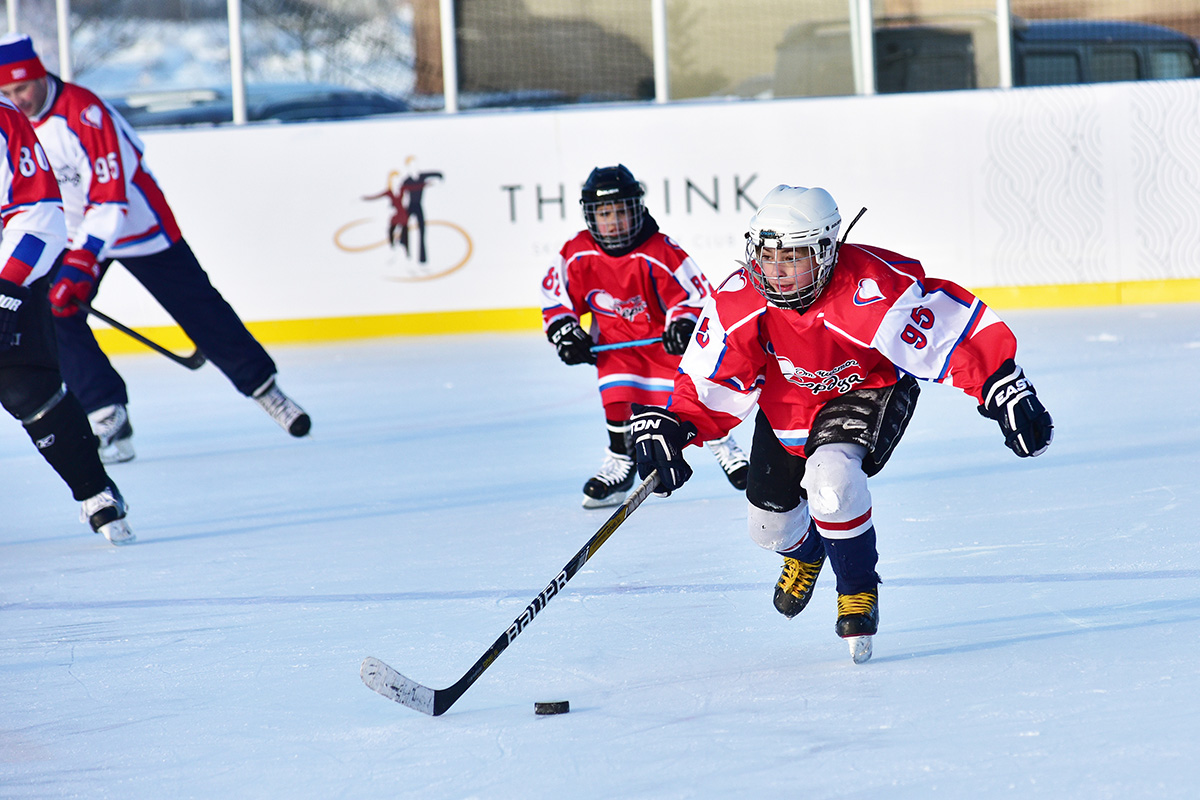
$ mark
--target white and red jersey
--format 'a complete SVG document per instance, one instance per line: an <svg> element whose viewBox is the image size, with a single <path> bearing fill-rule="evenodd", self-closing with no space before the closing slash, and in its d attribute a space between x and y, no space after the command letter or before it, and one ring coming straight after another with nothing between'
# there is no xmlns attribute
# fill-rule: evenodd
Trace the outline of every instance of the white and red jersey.
<svg viewBox="0 0 1200 800"><path fill-rule="evenodd" d="M661 337L669 323L679 317L696 318L713 289L693 259L673 239L657 231L630 253L620 256L606 255L587 230L583 230L565 244L542 281L544 327L565 316L578 320L585 314L592 314L591 332L598 345ZM598 353L597 367L603 404L627 402L662 405L669 399L680 356L669 355L659 343L644 346Z"/></svg>
<svg viewBox="0 0 1200 800"><path fill-rule="evenodd" d="M26 286L49 272L67 242L67 232L59 190L54 173L33 129L23 113L5 99L0 98L0 135L3 139L5 157L0 164L0 219L4 225L0 236L0 278Z"/></svg>
<svg viewBox="0 0 1200 800"><path fill-rule="evenodd" d="M954 282L926 277L919 261L879 248L848 244L842 246L828 286L805 314L772 306L754 287L745 268L728 277L706 305L692 343L682 359L669 409L698 427L697 442L721 437L751 413L757 403L780 441L791 453L802 455L814 417L826 402L851 390L893 385L904 372L920 379L954 385L980 402L982 385L1017 349L1012 331L984 303Z"/></svg>
<svg viewBox="0 0 1200 800"><path fill-rule="evenodd" d="M49 90L55 93L49 108L32 121L58 178L70 239L70 249L90 249L100 260L157 253L167 249L181 238L180 230L160 188L142 160L143 143L126 121L100 98L83 87L49 78Z"/></svg>

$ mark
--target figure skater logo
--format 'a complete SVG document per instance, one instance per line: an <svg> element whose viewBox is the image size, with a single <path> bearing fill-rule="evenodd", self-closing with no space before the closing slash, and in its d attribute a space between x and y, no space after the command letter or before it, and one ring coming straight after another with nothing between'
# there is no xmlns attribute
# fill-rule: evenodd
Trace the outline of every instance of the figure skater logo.
<svg viewBox="0 0 1200 800"><path fill-rule="evenodd" d="M384 224L385 238L377 240L358 241L365 237L364 228L384 222L378 218L358 219L344 225L334 233L335 246L346 252L359 253L386 247L389 252L388 262L399 268L400 275L388 275L390 279L404 281L428 280L444 276L464 266L471 256L473 244L465 230L454 223L442 220L426 220L423 198L426 189L435 186L445 178L439 171L421 171L416 168L414 155L405 160L405 171L391 170L382 191L360 197L362 201L370 202L386 198L390 205L390 212Z"/></svg>

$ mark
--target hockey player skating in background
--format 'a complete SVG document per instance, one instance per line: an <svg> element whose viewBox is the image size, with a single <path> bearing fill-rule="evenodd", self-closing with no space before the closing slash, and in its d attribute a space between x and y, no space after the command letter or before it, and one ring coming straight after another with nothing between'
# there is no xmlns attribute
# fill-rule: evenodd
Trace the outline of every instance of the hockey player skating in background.
<svg viewBox="0 0 1200 800"><path fill-rule="evenodd" d="M1052 442L1053 422L1015 361L1016 338L995 313L958 284L926 276L919 261L874 246L837 243L842 219L833 198L824 189L782 186L771 189L749 223L745 265L721 285L704 309L693 342L682 359L669 409L637 407L631 423L640 474L658 470L661 494L677 490L692 474L681 453L690 441L722 435L758 406L747 488L749 534L758 545L783 555L784 567L774 591L774 606L789 619L803 610L827 558L837 580L837 634L848 640L855 662L868 660L879 620L876 534L867 479L883 468L912 415L919 392L916 378L954 385L979 402L979 413L998 421L1007 445L1020 457L1037 456Z"/></svg>
<svg viewBox="0 0 1200 800"><path fill-rule="evenodd" d="M85 316L74 303L91 300L112 261L118 259L164 308L207 357L245 395L252 398L292 436L305 436L311 428L310 417L275 385L276 364L212 284L183 237L163 193L142 159L143 143L118 113L88 90L47 74L27 35L8 34L0 38L0 92L30 118L60 183L70 240L65 257L49 290L64 378L83 406L100 441L101 458L109 464L134 458L126 385L97 343Z"/></svg>
<svg viewBox="0 0 1200 800"><path fill-rule="evenodd" d="M644 188L624 165L594 168L583 186L581 202L587 227L566 243L542 282L544 327L560 358L568 365L587 363L597 365L600 391L610 441L599 472L584 484L584 508L598 508L622 503L635 478L635 467L627 435L632 403L663 405L668 401L679 360L692 334L700 308L712 289L697 265L679 245L659 231L657 223L644 208ZM748 460L726 430L707 443L735 488L745 490ZM592 353L592 346L654 338L654 344ZM580 316L591 313L591 334L580 326Z"/></svg>
<svg viewBox="0 0 1200 800"><path fill-rule="evenodd" d="M99 459L97 443L78 399L65 386L58 367L53 324L47 297L49 275L67 243L67 231L57 181L25 115L9 102L0 99L0 136L5 158L0 159L0 321L0 405L21 423L38 451L66 483L81 506L81 519L114 544L127 544L135 539L126 521L126 505L115 483L111 481Z"/></svg>

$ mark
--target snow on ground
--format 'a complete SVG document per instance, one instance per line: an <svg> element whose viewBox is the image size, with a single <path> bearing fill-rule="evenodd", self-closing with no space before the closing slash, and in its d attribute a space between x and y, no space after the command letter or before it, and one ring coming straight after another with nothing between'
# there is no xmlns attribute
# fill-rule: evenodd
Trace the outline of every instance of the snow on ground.
<svg viewBox="0 0 1200 800"><path fill-rule="evenodd" d="M561 365L538 333L401 339L274 349L282 385L313 413L313 436L292 441L210 366L192 374L154 354L116 359L129 385L138 459L110 470L130 502L138 544L116 549L75 521L76 505L12 420L0 427L0 681L0 796L7 798L645 798L1192 797L1200 772L1195 753L1200 685L1200 551L1195 523L1200 482L1200 308L1184 305L1006 313L1022 342L1019 357L1056 420L1056 441L1042 458L1019 461L1003 445L998 428L952 387L926 386L910 432L872 488L881 550L881 628L870 663L855 667L834 631L833 576L823 574L809 609L790 622L769 601L781 561L747 539L743 503L706 452L694 453L695 479L670 499L650 498L446 715L433 719L383 699L360 684L359 661L373 654L425 685L446 687L462 675L608 517L579 507L579 487L599 463L605 439L592 373ZM567 716L535 717L534 701L569 699Z"/></svg>

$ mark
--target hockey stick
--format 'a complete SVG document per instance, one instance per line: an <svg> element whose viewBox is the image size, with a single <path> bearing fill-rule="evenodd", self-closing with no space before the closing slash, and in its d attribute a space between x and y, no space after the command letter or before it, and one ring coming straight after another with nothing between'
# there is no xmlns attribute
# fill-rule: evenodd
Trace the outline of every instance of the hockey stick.
<svg viewBox="0 0 1200 800"><path fill-rule="evenodd" d="M198 369L206 363L206 357L197 347L191 355L181 356L167 349L132 329L127 327L100 311L95 309L86 301L74 300L77 306L88 313L97 317L113 327L172 360L192 370Z"/></svg>
<svg viewBox="0 0 1200 800"><path fill-rule="evenodd" d="M656 471L649 475L564 567L545 589L530 603L524 611L457 682L445 689L431 689L407 678L376 658L368 657L363 660L360 670L360 677L367 686L383 696L410 708L432 716L439 716L451 707L524 629L555 595L564 589L565 585L658 485L659 479Z"/></svg>
<svg viewBox="0 0 1200 800"><path fill-rule="evenodd" d="M662 342L662 338L651 338L606 344L602 345L595 345L590 348L592 353L643 346Z"/></svg>

